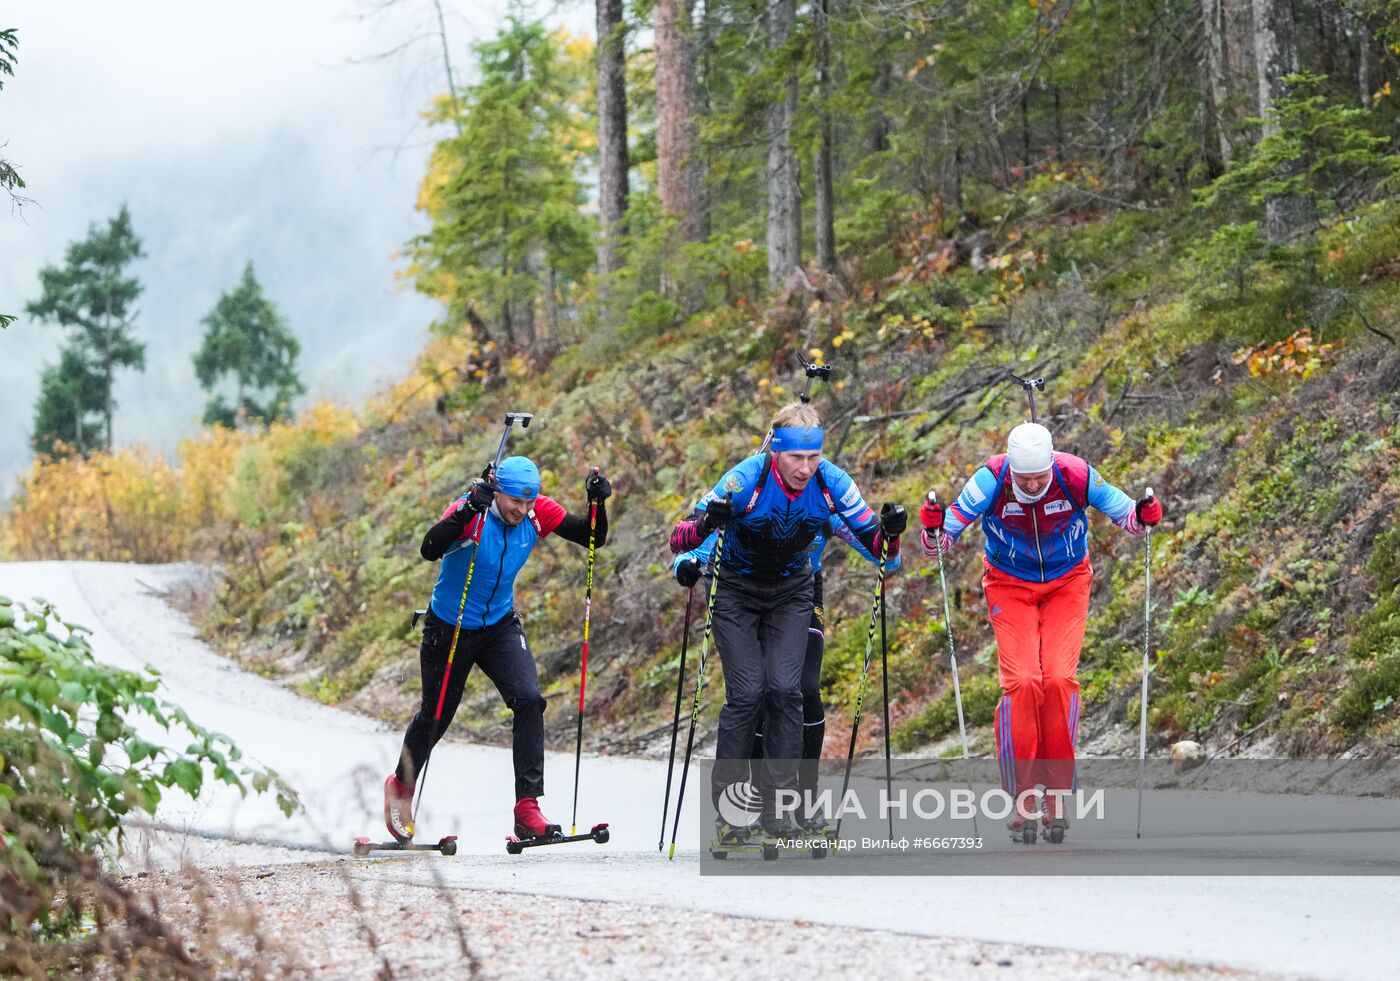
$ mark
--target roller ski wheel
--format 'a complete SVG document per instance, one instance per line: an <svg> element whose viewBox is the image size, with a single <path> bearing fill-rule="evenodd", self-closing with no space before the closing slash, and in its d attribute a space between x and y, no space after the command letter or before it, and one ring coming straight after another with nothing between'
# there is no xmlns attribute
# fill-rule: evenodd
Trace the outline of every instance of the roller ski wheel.
<svg viewBox="0 0 1400 981"><path fill-rule="evenodd" d="M763 861L767 862L776 861L779 855L779 850L776 843L766 842L762 844L761 854Z"/></svg>
<svg viewBox="0 0 1400 981"><path fill-rule="evenodd" d="M1068 828L1068 821L1064 818L1053 818L1043 824L1041 831L1042 837L1047 841L1053 844L1060 844L1064 842Z"/></svg>
<svg viewBox="0 0 1400 981"><path fill-rule="evenodd" d="M364 857L375 851L433 851L446 856L454 856L457 852L457 835L443 837L435 843L416 843L411 840L401 841L396 840L377 842L365 837L356 837L352 850L355 856Z"/></svg>
<svg viewBox="0 0 1400 981"><path fill-rule="evenodd" d="M1027 819L1014 819L1007 824L1012 842L1025 845L1032 845L1036 843L1037 837L1037 821L1033 818Z"/></svg>
<svg viewBox="0 0 1400 981"><path fill-rule="evenodd" d="M506 840L506 849L509 855L519 855L528 848L590 840L598 844L605 844L611 839L608 823L601 823L593 826L587 833L564 835L558 825L548 825L549 831L546 835L523 838L508 836Z"/></svg>

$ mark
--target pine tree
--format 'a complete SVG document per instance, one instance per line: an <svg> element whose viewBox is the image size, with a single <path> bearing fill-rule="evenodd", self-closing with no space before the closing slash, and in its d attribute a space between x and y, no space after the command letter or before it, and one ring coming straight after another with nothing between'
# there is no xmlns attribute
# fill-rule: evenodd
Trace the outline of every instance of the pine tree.
<svg viewBox="0 0 1400 981"><path fill-rule="evenodd" d="M201 385L211 396L204 415L205 424L235 427L244 422L266 425L291 416L291 399L305 391L295 369L300 345L271 301L265 296L249 261L236 288L222 294L211 312L201 322L205 329L203 344L192 360ZM231 376L236 388L232 405L213 389L227 376Z"/></svg>
<svg viewBox="0 0 1400 981"><path fill-rule="evenodd" d="M536 353L542 346L536 324L536 303L543 297L549 305L594 264L593 228L582 212L584 192L574 173L575 158L581 159L579 113L572 101L586 90L587 61L575 60L543 25L510 18L497 38L475 46L480 81L466 92L460 136L437 144L419 203L434 221L433 230L414 244L412 273L419 289L446 302L452 322L468 320L476 311L497 323L496 338L506 350Z"/></svg>
<svg viewBox="0 0 1400 981"><path fill-rule="evenodd" d="M75 345L63 348L59 364L46 369L41 377L40 394L36 404L32 446L35 452L55 457L74 451L85 456L93 446L94 438L101 435L104 378Z"/></svg>
<svg viewBox="0 0 1400 981"><path fill-rule="evenodd" d="M61 384L66 394L77 393L81 398L69 401L71 417L60 431L83 432L87 413L100 413L102 420L100 438L84 440L85 449L100 448L111 450L113 439L112 417L116 405L113 395L114 375L119 368L145 369L145 345L133 337L136 316L135 303L143 288L137 279L124 274L128 264L143 255L140 240L135 234L125 204L104 230L93 224L86 239L69 246L64 267L47 266L40 271L41 298L26 305L27 312L38 319L56 324L67 332L68 346L57 370L62 374L78 373L82 378L71 378ZM61 433L37 427L40 419L53 421L62 411L61 402L48 403L42 390L32 442L49 446ZM57 380L47 391L58 392Z"/></svg>

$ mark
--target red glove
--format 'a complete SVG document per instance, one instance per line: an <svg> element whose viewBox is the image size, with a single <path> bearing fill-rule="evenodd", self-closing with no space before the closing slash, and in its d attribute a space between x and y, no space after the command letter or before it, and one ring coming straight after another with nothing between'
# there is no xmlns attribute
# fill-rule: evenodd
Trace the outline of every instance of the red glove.
<svg viewBox="0 0 1400 981"><path fill-rule="evenodd" d="M920 519L924 528L929 531L935 531L943 528L945 516L943 508L937 501L931 492L923 503L920 510Z"/></svg>
<svg viewBox="0 0 1400 981"><path fill-rule="evenodd" d="M1153 496L1148 496L1136 502L1136 514L1139 521L1143 524L1149 526L1154 526L1160 523L1163 517L1163 510L1159 500Z"/></svg>

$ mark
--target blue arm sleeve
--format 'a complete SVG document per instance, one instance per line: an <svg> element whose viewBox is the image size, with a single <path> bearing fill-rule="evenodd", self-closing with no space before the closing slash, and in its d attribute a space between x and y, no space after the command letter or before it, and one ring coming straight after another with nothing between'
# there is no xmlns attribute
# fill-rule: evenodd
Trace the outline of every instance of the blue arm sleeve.
<svg viewBox="0 0 1400 981"><path fill-rule="evenodd" d="M827 527L831 536L837 538L852 548L868 562L873 565L878 564L878 560L840 519L834 516L828 521ZM893 571L899 569L902 561L902 551L886 561L886 571Z"/></svg>
<svg viewBox="0 0 1400 981"><path fill-rule="evenodd" d="M728 471L722 479L697 503L696 513L705 511L710 502L731 494L736 508L742 510L748 503L746 495L757 485L758 478L766 461L766 454L753 456L746 459Z"/></svg>
<svg viewBox="0 0 1400 981"><path fill-rule="evenodd" d="M1117 525L1133 533L1137 533L1135 501L1124 492L1108 482L1092 466L1089 468L1087 502L1104 514Z"/></svg>
<svg viewBox="0 0 1400 981"><path fill-rule="evenodd" d="M952 505L945 510L944 535L955 542L961 533L977 521L991 505L997 490L998 476L986 467L980 467L967 482Z"/></svg>

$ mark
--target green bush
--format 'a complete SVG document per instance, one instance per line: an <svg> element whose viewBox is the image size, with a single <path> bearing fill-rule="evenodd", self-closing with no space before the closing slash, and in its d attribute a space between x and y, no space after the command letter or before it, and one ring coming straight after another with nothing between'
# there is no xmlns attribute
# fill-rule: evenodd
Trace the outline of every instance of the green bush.
<svg viewBox="0 0 1400 981"><path fill-rule="evenodd" d="M932 702L919 714L896 728L893 734L893 746L903 752L919 745L957 731L957 712L953 689L950 683L944 693ZM991 675L976 675L961 680L965 724L970 728L991 723L1002 693L997 678Z"/></svg>
<svg viewBox="0 0 1400 981"><path fill-rule="evenodd" d="M198 798L209 770L215 780L240 789L274 793L283 812L290 815L298 804L292 790L272 771L246 765L233 742L194 723L181 709L157 697L157 672L135 673L96 663L82 628L64 623L48 603L17 604L0 596L0 884L0 976L87 973L91 959L103 956L138 957L108 935L100 945L82 940L92 923L114 917L123 921L127 948L153 946L183 964L184 955L146 914L137 914L127 903L126 894L103 875L99 858L121 838L121 819L135 810L153 815L165 789L176 787ZM177 751L148 741L137 734L137 721L153 721L186 747Z"/></svg>

